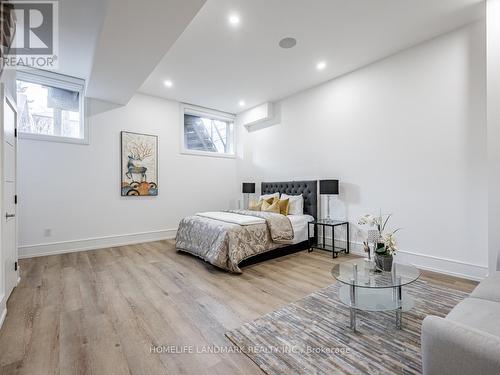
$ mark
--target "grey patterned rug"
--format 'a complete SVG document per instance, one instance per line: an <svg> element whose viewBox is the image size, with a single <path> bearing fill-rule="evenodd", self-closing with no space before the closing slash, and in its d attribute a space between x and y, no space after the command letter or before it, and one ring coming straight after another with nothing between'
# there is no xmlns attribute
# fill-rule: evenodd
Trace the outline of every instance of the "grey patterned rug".
<svg viewBox="0 0 500 375"><path fill-rule="evenodd" d="M226 336L262 369L266 374L421 374L420 338L421 322L428 314L444 316L459 302L466 297L466 293L434 285L422 281L418 281L404 288L408 293L414 296L416 303L413 309L403 314L403 330L395 329L395 312L357 312L357 332L353 332L348 328L349 320L349 310L337 297L338 283L327 287L232 331L227 332Z"/></svg>

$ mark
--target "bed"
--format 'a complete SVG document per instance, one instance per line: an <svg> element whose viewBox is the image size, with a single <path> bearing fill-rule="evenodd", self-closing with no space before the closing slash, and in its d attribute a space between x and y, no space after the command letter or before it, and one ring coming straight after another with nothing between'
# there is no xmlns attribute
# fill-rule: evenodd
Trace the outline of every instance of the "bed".
<svg viewBox="0 0 500 375"><path fill-rule="evenodd" d="M317 181L293 181L289 182L262 182L261 187L261 195L277 193L291 195L302 195L304 200L303 214L285 216L280 214L242 210L234 210L218 212L199 213L181 220L176 237L176 247L178 251L194 255L210 263L215 266L234 273L241 273L241 264L247 264L253 259L272 257L276 254L286 254L287 250L294 251L303 248L307 248L308 238L307 224L317 217Z"/></svg>

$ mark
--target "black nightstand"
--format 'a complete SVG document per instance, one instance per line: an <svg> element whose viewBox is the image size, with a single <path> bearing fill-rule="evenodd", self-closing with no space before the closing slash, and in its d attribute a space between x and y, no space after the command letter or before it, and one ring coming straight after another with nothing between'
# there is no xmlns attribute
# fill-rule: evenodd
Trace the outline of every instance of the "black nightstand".
<svg viewBox="0 0 500 375"><path fill-rule="evenodd" d="M322 250L331 251L333 258L336 258L340 252L349 253L350 246L349 245L349 222L345 221L332 220L320 219L308 223L308 230L309 252L312 252L314 248ZM346 226L346 235L347 239L345 248L335 246L335 226ZM331 229L331 244L326 243L326 232L328 227L332 228ZM314 228L314 235L315 236L311 237L310 230L312 224ZM318 227L322 228L321 232L322 232L320 237Z"/></svg>

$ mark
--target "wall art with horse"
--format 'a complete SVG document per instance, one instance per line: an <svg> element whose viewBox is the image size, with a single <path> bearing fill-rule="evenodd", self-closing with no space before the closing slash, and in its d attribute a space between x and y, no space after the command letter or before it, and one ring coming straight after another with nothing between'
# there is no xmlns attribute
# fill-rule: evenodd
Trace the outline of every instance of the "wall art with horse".
<svg viewBox="0 0 500 375"><path fill-rule="evenodd" d="M121 133L121 196L158 196L158 136L123 131Z"/></svg>

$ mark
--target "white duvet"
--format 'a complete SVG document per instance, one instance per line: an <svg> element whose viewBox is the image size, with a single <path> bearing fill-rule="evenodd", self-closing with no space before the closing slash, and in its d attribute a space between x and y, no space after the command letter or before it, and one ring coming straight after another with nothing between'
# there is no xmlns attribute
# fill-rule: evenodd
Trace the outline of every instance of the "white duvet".
<svg viewBox="0 0 500 375"><path fill-rule="evenodd" d="M308 240L307 235L308 237L308 222L314 221L314 217L306 214L300 215L289 215L287 216L291 222L294 232L294 236L293 240L286 241L286 243L291 244L296 244Z"/></svg>
<svg viewBox="0 0 500 375"><path fill-rule="evenodd" d="M202 213L198 213L195 215L199 216L226 222L237 224L243 226L245 226L266 223L265 219L257 217L237 214L228 212L204 212Z"/></svg>

